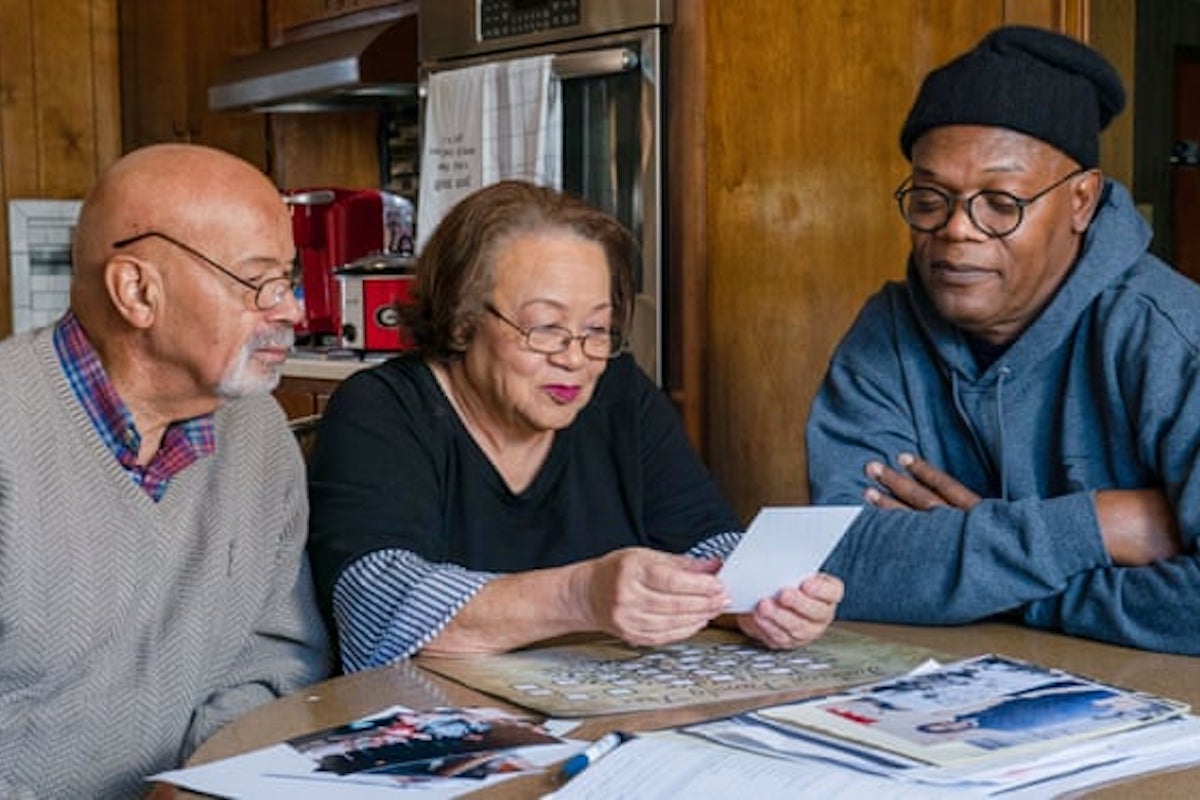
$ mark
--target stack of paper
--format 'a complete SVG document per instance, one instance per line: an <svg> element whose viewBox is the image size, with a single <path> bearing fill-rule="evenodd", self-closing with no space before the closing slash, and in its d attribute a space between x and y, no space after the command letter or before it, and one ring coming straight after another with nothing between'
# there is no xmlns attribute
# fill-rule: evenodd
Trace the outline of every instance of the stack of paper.
<svg viewBox="0 0 1200 800"><path fill-rule="evenodd" d="M916 759L925 763L946 766L993 757L1045 751L1081 739L1106 735L1179 716L1188 711L1186 704L1131 692L1059 671L996 655L988 655L957 662L929 672L877 682L830 697L761 710L765 719L807 728Z"/></svg>
<svg viewBox="0 0 1200 800"><path fill-rule="evenodd" d="M555 794L556 800L603 798L644 798L754 796L887 797L967 797L1044 798L1147 772L1200 762L1200 721L1178 702L1136 693L1004 657L989 654L813 700L779 706L642 737L619 748Z"/></svg>
<svg viewBox="0 0 1200 800"><path fill-rule="evenodd" d="M782 797L819 797L823 800L860 800L865 797L922 800L1000 797L1010 800L1039 800L1145 773L1200 763L1200 718L1186 716L1009 763L992 762L990 769L968 771L939 767L921 767L840 749L836 744L773 731L751 716L699 725L711 741L678 732L653 733L637 738L595 763L553 795L554 800L673 800L677 798ZM771 751L772 735L779 749Z"/></svg>

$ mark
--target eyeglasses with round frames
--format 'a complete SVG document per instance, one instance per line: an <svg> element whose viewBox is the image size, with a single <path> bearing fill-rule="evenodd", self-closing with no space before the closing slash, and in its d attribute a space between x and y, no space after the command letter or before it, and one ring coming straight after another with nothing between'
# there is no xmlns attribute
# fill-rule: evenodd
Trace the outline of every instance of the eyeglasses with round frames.
<svg viewBox="0 0 1200 800"><path fill-rule="evenodd" d="M608 360L616 357L623 352L623 344L619 335L607 329L592 329L578 335L564 327L556 325L539 325L526 328L502 314L488 302L483 306L485 310L523 335L526 346L531 350L546 355L555 355L566 351L574 341L580 341L583 354L592 360Z"/></svg>
<svg viewBox="0 0 1200 800"><path fill-rule="evenodd" d="M268 311L278 307L295 288L299 279L299 271L294 269L290 275L270 278L258 284L247 281L213 259L194 248L166 234L156 231L148 231L131 237L113 242L112 247L118 249L128 246L144 239L154 237L167 241L220 272L254 293L254 303L256 308L263 311Z"/></svg>
<svg viewBox="0 0 1200 800"><path fill-rule="evenodd" d="M991 238L1002 238L1014 232L1023 221L1025 208L1073 178L1090 171L1086 168L1080 168L1066 175L1032 196L1023 198L1006 191L994 190L981 190L961 200L970 221L976 229ZM934 233L948 225L960 198L935 187L908 185L913 179L910 175L894 193L901 215L912 229L925 233Z"/></svg>

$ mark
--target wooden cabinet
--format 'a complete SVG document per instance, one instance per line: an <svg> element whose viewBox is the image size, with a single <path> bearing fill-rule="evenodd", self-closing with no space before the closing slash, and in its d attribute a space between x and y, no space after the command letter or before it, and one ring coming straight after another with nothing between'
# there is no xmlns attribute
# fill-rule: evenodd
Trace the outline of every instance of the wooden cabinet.
<svg viewBox="0 0 1200 800"><path fill-rule="evenodd" d="M306 462L310 459L316 442L316 436L319 425L319 417L324 411L330 396L338 384L338 380L317 379L306 377L284 376L274 393L274 397L284 411Z"/></svg>
<svg viewBox="0 0 1200 800"><path fill-rule="evenodd" d="M416 13L416 0L266 0L266 10L268 41L274 46L297 39L341 29L358 26Z"/></svg>
<svg viewBox="0 0 1200 800"><path fill-rule="evenodd" d="M323 413L330 397L340 381L332 380L284 376L273 395L290 420Z"/></svg>
<svg viewBox="0 0 1200 800"><path fill-rule="evenodd" d="M248 112L213 112L208 109L207 89L230 59L260 50L265 42L262 2L247 0L120 0L121 101L124 150L153 143L179 141L210 145L237 154L269 173L266 115Z"/></svg>

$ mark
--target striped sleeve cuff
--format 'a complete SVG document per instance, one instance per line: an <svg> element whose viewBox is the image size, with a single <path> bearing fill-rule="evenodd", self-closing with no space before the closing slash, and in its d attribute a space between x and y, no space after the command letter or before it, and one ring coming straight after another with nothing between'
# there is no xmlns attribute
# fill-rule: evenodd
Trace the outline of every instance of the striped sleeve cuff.
<svg viewBox="0 0 1200 800"><path fill-rule="evenodd" d="M743 534L739 532L727 532L712 536L698 543L687 551L687 555L700 559L715 558L726 559L739 542Z"/></svg>
<svg viewBox="0 0 1200 800"><path fill-rule="evenodd" d="M384 549L362 556L343 571L333 592L333 608L344 671L351 672L376 667L413 655L437 636L482 587L494 577L493 573L472 571L456 565L430 563L408 550Z"/></svg>

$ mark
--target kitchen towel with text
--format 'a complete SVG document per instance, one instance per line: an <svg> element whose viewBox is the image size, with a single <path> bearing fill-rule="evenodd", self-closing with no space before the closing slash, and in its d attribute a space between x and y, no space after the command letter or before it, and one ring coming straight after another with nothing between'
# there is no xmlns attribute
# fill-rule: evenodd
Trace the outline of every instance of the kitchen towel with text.
<svg viewBox="0 0 1200 800"><path fill-rule="evenodd" d="M551 55L489 63L460 69L433 72L429 77L420 176L417 235L418 253L444 214L465 196L482 187L504 179L524 179L540 185L561 189L562 110L560 85L553 75Z"/></svg>

